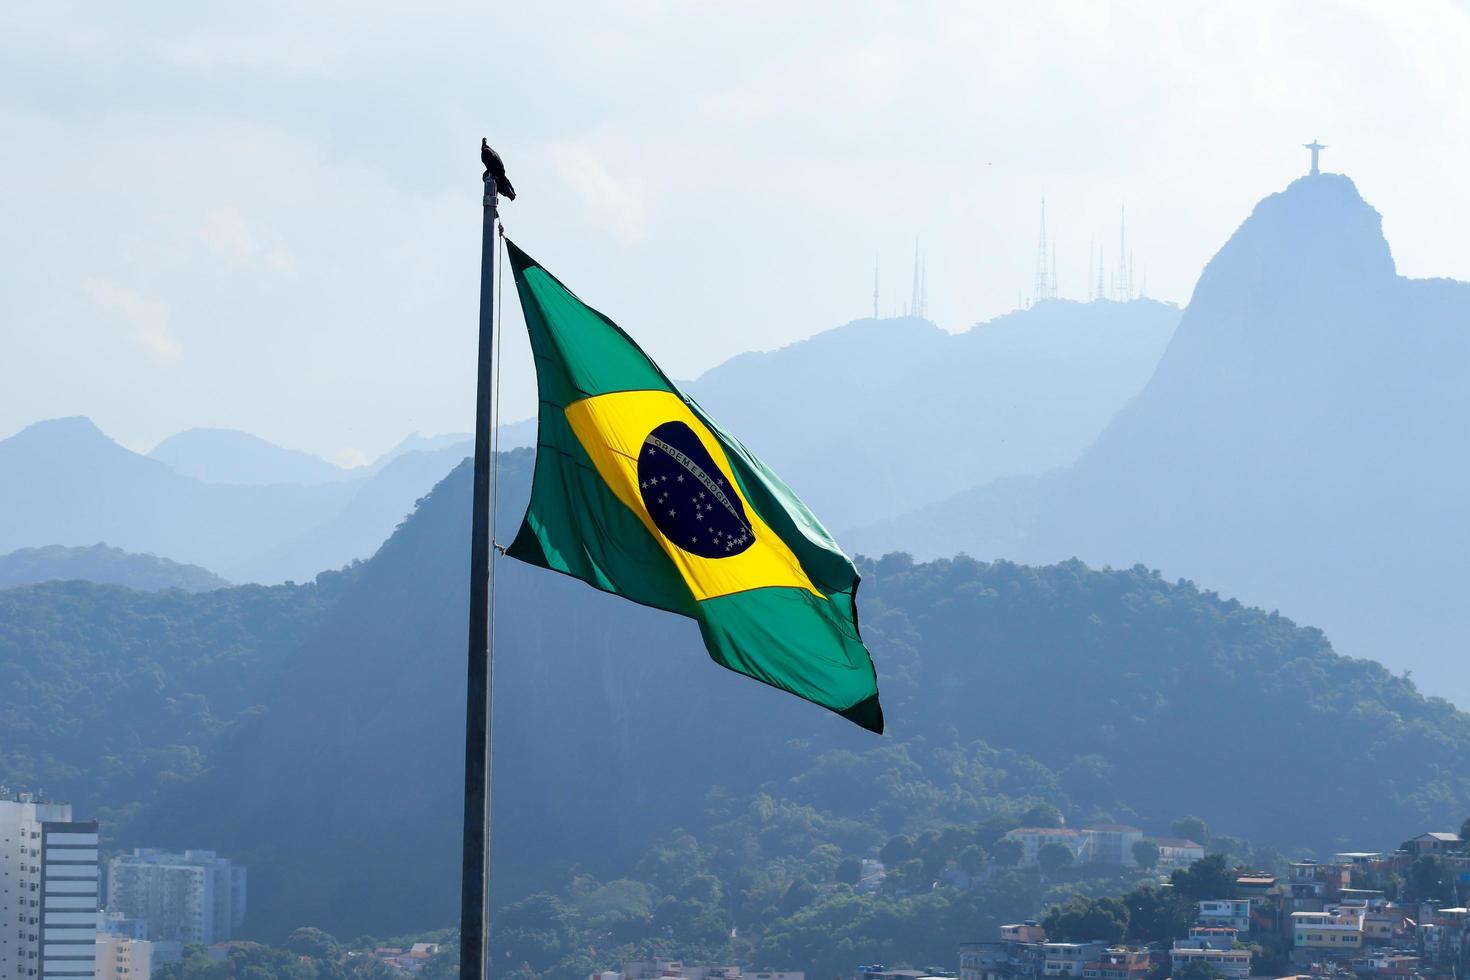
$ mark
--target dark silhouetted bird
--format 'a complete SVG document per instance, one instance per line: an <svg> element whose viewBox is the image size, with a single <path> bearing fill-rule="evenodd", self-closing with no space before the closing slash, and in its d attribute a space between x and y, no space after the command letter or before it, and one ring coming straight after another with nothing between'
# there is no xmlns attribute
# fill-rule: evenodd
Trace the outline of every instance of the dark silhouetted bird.
<svg viewBox="0 0 1470 980"><path fill-rule="evenodd" d="M515 200L516 194L512 184L507 177L502 159L488 144L487 140L482 137L481 158L487 176L494 179L498 192L509 200Z"/></svg>

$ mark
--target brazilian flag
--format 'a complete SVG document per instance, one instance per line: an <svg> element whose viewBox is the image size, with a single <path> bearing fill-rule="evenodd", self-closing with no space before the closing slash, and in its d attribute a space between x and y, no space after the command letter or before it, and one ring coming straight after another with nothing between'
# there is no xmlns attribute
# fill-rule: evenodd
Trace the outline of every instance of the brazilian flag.
<svg viewBox="0 0 1470 980"><path fill-rule="evenodd" d="M585 304L526 253L506 242L536 364L540 406L537 454L529 509L507 555L576 577L597 588L649 606L692 617L699 623L710 657L730 669L819 704L876 733L884 730L874 667L859 634L855 602L859 574L816 518L765 465L686 397L614 322Z"/></svg>

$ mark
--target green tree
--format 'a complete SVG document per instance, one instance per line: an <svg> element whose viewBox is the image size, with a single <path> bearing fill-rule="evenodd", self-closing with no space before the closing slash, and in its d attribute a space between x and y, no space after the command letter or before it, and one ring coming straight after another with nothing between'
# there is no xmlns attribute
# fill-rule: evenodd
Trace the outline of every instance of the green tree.
<svg viewBox="0 0 1470 980"><path fill-rule="evenodd" d="M818 897L818 892L812 884L804 879L798 878L791 882L781 899L779 909L783 915L791 915L812 904Z"/></svg>
<svg viewBox="0 0 1470 980"><path fill-rule="evenodd" d="M856 857L846 857L838 865L835 871L834 877L837 882L856 886L860 882L862 865L860 859Z"/></svg>
<svg viewBox="0 0 1470 980"><path fill-rule="evenodd" d="M955 858L956 862L960 869L972 876L981 873L985 867L986 855L984 849L977 844L970 844L959 851Z"/></svg>
<svg viewBox="0 0 1470 980"><path fill-rule="evenodd" d="M1051 876L1074 862L1075 856L1070 848L1060 842L1049 842L1042 845L1037 852L1037 862L1044 874Z"/></svg>
<svg viewBox="0 0 1470 980"><path fill-rule="evenodd" d="M1243 839L1227 835L1211 837L1207 844L1208 852L1223 855L1227 860L1227 864L1245 860L1251 852L1250 843Z"/></svg>
<svg viewBox="0 0 1470 980"><path fill-rule="evenodd" d="M1042 921L1048 937L1054 941L1073 941L1082 942L1100 939L1112 945L1121 942L1128 930L1129 910L1123 901L1115 897L1091 899L1081 895L1076 895L1063 906L1053 906Z"/></svg>
<svg viewBox="0 0 1470 980"><path fill-rule="evenodd" d="M1160 854L1160 850L1157 844L1150 840L1140 840L1133 843L1131 850L1133 858L1139 867L1146 870L1157 866Z"/></svg>
<svg viewBox="0 0 1470 980"><path fill-rule="evenodd" d="M1416 902L1449 900L1454 898L1454 885L1446 863L1441 857L1433 855L1422 855L1411 864L1405 884L1406 895L1410 900Z"/></svg>
<svg viewBox="0 0 1470 980"><path fill-rule="evenodd" d="M1470 817L1467 817L1460 827L1459 836L1462 841L1470 842Z"/></svg>
<svg viewBox="0 0 1470 980"><path fill-rule="evenodd" d="M340 943L332 936L323 930L313 927L300 927L293 931L286 940L286 948L299 955L318 960L337 959L341 953Z"/></svg>
<svg viewBox="0 0 1470 980"><path fill-rule="evenodd" d="M885 843L879 853L879 857L886 867L895 868L915 856L915 850L912 838L902 835L895 835Z"/></svg>
<svg viewBox="0 0 1470 980"><path fill-rule="evenodd" d="M1177 895L1170 889L1162 889L1150 884L1135 889L1124 895L1122 900L1128 912L1128 939L1139 944L1154 942L1165 943L1185 934L1188 920Z"/></svg>
<svg viewBox="0 0 1470 980"><path fill-rule="evenodd" d="M1196 959L1187 963L1173 974L1173 980L1213 980L1221 976L1210 964L1201 959Z"/></svg>
<svg viewBox="0 0 1470 980"><path fill-rule="evenodd" d="M996 864L1002 867L1014 867L1019 864L1025 854L1025 848L1020 842L1012 838L1000 838L991 849L991 855Z"/></svg>
<svg viewBox="0 0 1470 980"><path fill-rule="evenodd" d="M1170 881L1177 894L1192 908L1194 904L1203 899L1224 899L1233 897L1234 875L1226 866L1224 859L1221 855L1213 854L1192 863L1188 868L1177 869L1171 873Z"/></svg>
<svg viewBox="0 0 1470 980"><path fill-rule="evenodd" d="M1052 828L1063 826L1064 821L1062 813L1054 804L1043 802L1033 806L1021 815L1022 826Z"/></svg>
<svg viewBox="0 0 1470 980"><path fill-rule="evenodd" d="M1186 816L1174 822L1171 826L1171 832L1177 837L1194 841L1203 845L1208 842L1208 830L1205 821L1196 816Z"/></svg>
<svg viewBox="0 0 1470 980"><path fill-rule="evenodd" d="M504 907L492 920L493 929L492 948L497 959L513 969L525 965L537 973L546 971L568 952L575 941L572 910L554 896L544 892L535 894Z"/></svg>

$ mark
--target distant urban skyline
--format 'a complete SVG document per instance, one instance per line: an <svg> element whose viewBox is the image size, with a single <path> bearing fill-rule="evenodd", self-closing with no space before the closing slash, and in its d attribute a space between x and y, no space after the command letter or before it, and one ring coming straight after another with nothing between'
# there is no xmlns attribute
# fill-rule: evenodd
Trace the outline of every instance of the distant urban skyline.
<svg viewBox="0 0 1470 980"><path fill-rule="evenodd" d="M377 456L408 432L465 431L472 416L480 137L500 150L521 195L503 209L510 236L630 330L676 376L691 377L741 351L776 348L872 313L874 260L881 266L880 313L903 305L917 235L929 318L953 331L1012 309L1033 292L1038 204L1045 197L1059 294L1081 298L1096 289L1096 248L1112 250L1121 206L1149 295L1185 303L1202 266L1257 202L1308 171L1307 140L1324 142L1323 168L1349 174L1381 213L1403 274L1470 279L1470 243L1455 231L1470 218L1470 193L1460 176L1470 140L1461 53L1470 45L1470 9L1447 0L1393 6L1311 3L1198 11L1155 2L1003 9L937 4L787 9L774 4L712 10L673 0L643 0L613 12L598 5L497 11L493 33L474 29L485 11L455 2L410 17L393 8L267 5L250 14L172 3L139 12L17 6L0 14L0 119L18 152L0 159L0 287L7 297L6 356L0 359L0 438L39 418L83 414L136 450L193 425L236 428L349 465ZM503 419L529 416L535 396L514 296L507 291Z"/></svg>

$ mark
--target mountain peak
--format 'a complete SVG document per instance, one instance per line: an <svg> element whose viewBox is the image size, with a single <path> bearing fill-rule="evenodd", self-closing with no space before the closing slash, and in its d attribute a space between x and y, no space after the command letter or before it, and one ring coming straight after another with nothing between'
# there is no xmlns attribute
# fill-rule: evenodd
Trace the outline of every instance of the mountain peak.
<svg viewBox="0 0 1470 980"><path fill-rule="evenodd" d="M44 420L33 423L6 441L19 445L30 444L49 444L59 449L80 449L99 446L116 446L115 442L108 436L87 416L71 416Z"/></svg>
<svg viewBox="0 0 1470 980"><path fill-rule="evenodd" d="M198 427L185 430L165 439L150 451L149 456L167 465L182 475L208 483L247 485L291 484L315 485L341 479L346 475L343 470L312 454L282 447L249 433L234 429Z"/></svg>
<svg viewBox="0 0 1470 980"><path fill-rule="evenodd" d="M1263 199L1204 269L1192 301L1258 308L1263 303L1297 302L1311 304L1334 298L1347 303L1356 292L1375 289L1397 274L1389 246L1383 235L1381 215L1362 198L1351 179L1341 174L1325 173L1298 178L1284 189Z"/></svg>

